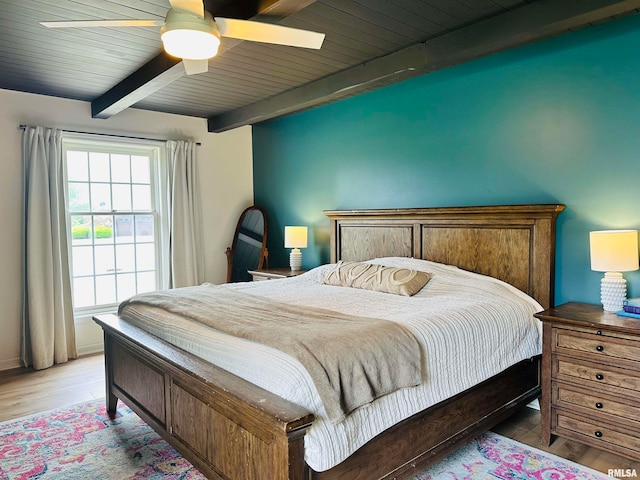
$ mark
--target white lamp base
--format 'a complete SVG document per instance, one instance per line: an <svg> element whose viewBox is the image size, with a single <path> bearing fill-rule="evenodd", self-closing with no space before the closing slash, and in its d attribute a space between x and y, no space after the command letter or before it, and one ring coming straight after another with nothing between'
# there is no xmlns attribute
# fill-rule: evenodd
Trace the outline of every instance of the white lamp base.
<svg viewBox="0 0 640 480"><path fill-rule="evenodd" d="M293 248L290 254L290 267L292 271L294 271L301 270L302 262L302 255L300 249L296 248Z"/></svg>
<svg viewBox="0 0 640 480"><path fill-rule="evenodd" d="M627 283L622 274L617 272L606 272L601 281L601 303L602 301L604 311L615 312L619 311L623 309L623 301L626 299L627 289L626 285Z"/></svg>

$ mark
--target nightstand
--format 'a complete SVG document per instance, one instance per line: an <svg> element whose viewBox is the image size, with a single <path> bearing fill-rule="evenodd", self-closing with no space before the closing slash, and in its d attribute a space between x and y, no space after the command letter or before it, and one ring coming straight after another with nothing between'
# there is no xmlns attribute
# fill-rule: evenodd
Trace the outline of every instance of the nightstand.
<svg viewBox="0 0 640 480"><path fill-rule="evenodd" d="M248 273L253 277L253 281L257 281L279 279L285 278L294 277L303 273L307 272L309 270L299 270L293 271L288 267L284 268L274 268L258 270L249 270Z"/></svg>
<svg viewBox="0 0 640 480"><path fill-rule="evenodd" d="M541 428L543 444L549 445L553 435L574 439L595 447L640 461L640 320L619 316L614 313L604 312L602 306L578 303L568 303L536 314L543 323L542 386L541 408L542 422Z"/></svg>

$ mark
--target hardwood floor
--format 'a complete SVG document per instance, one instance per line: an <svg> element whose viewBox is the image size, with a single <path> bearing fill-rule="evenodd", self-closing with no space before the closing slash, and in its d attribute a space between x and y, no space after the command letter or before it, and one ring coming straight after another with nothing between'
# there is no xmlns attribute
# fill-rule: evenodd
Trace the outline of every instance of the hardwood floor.
<svg viewBox="0 0 640 480"><path fill-rule="evenodd" d="M26 416L31 414L95 399L105 397L104 368L104 357L100 354L85 357L70 361L66 364L56 365L48 369L36 371L28 369L19 369L0 372L0 421Z"/></svg>
<svg viewBox="0 0 640 480"><path fill-rule="evenodd" d="M0 372L0 422L93 399L104 397L104 359L102 355L93 355L58 365L46 370L36 371L24 369ZM640 475L640 463L595 449L566 439L558 438L548 447L543 447L540 443L540 415L537 410L526 408L494 428L495 432L520 442L571 460L607 474L609 469L635 469Z"/></svg>

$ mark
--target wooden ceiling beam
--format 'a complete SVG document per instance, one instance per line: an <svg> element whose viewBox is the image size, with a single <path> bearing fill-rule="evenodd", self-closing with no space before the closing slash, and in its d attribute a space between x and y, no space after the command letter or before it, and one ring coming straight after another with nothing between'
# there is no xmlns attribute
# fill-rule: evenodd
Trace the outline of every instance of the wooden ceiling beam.
<svg viewBox="0 0 640 480"><path fill-rule="evenodd" d="M91 102L92 117L106 119L118 113L182 77L186 74L182 61L167 54L163 51L147 63L106 92ZM311 4L316 0L233 0L221 6L217 5L212 15L246 19L259 19L263 21L274 21L292 14ZM221 53L240 43L227 42L227 46L221 45L219 51Z"/></svg>
<svg viewBox="0 0 640 480"><path fill-rule="evenodd" d="M570 29L576 29L630 12L640 7L640 0L539 0L500 15L421 43L400 50L354 67L336 73L247 106L228 112L213 116L208 119L208 131L220 132L245 125L256 123L328 103L404 80L408 78L438 70L563 33Z"/></svg>
<svg viewBox="0 0 640 480"><path fill-rule="evenodd" d="M143 66L96 99L91 104L92 117L104 119L109 118L185 75L185 70L181 60L167 54L163 51Z"/></svg>
<svg viewBox="0 0 640 480"><path fill-rule="evenodd" d="M232 1L225 6L216 10L216 16L232 18L240 18L251 19L263 21L275 20L284 18L313 4L316 0L256 0L250 1L246 0L244 1Z"/></svg>

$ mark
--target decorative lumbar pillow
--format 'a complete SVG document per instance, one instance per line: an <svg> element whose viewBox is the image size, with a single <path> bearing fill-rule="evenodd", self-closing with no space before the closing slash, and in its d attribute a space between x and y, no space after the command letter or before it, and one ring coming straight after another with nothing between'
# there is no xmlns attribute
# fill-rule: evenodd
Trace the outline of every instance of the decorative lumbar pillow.
<svg viewBox="0 0 640 480"><path fill-rule="evenodd" d="M324 284L365 289L407 296L412 296L425 286L432 276L430 273L403 268L399 268L360 262L347 262L339 261L333 269L328 272L324 279Z"/></svg>

